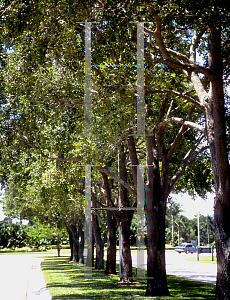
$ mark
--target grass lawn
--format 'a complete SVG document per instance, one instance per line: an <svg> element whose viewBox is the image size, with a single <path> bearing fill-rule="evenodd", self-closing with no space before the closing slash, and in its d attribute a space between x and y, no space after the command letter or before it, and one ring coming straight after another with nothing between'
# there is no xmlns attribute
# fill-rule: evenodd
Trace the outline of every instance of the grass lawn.
<svg viewBox="0 0 230 300"><path fill-rule="evenodd" d="M152 299L161 300L165 299L170 300L182 299L185 300L190 299L199 300L214 299L215 286L211 284L207 284L195 281L180 278L173 276L168 276L168 285L171 296L169 297L146 297L144 296L146 288L146 280L142 280L140 284L125 285L117 284L119 277L117 276L104 276L103 271L99 271L93 270L92 274L93 278L88 279L84 277L84 265L80 265L72 263L68 263L68 257L45 257L45 259L41 265L45 280L50 294L53 300L99 299L103 300L112 299ZM136 269L133 269L133 273L135 274ZM118 264L117 266L117 272L118 270Z"/></svg>
<svg viewBox="0 0 230 300"><path fill-rule="evenodd" d="M216 264L217 262L216 256L214 256L214 261L212 261L212 257L210 256L200 256L199 259L199 261L197 261L197 257L194 257L186 258L187 261L198 262L205 263L209 263Z"/></svg>

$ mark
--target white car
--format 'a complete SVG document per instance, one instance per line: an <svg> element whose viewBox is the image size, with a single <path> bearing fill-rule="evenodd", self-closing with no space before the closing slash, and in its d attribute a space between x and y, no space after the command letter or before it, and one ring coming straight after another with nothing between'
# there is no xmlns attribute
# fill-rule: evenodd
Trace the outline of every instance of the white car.
<svg viewBox="0 0 230 300"><path fill-rule="evenodd" d="M188 243L184 243L179 245L175 248L175 252L176 250L179 254L183 252L187 254L197 252L197 248L191 244Z"/></svg>

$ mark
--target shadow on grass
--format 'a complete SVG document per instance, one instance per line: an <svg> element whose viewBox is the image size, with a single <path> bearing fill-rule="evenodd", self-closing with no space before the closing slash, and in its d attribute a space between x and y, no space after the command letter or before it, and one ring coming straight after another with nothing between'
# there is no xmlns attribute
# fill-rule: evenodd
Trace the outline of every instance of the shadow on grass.
<svg viewBox="0 0 230 300"><path fill-rule="evenodd" d="M181 299L185 300L189 299L200 300L209 300L214 299L215 286L211 284L207 284L191 280L188 280L173 276L168 276L168 285L171 296L169 297L145 297L146 284L146 280L142 280L141 284L129 285L117 285L118 276L104 276L104 270L92 270L92 278L84 278L84 265L80 265L72 263L68 263L68 258L47 257L42 263L42 268L47 286L53 300L88 299L135 299L133 298L142 299L168 299ZM136 269L133 269L133 275Z"/></svg>

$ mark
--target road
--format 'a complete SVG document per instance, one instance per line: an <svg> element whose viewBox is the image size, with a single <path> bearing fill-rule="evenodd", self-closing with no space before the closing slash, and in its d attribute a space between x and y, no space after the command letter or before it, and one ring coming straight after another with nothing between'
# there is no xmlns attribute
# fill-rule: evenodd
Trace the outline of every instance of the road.
<svg viewBox="0 0 230 300"><path fill-rule="evenodd" d="M30 254L21 254L19 255L0 255L0 298L6 300L31 300L38 299L42 300L51 299L48 292L45 287L45 283L40 268L40 264L43 259L41 258L37 258Z"/></svg>
<svg viewBox="0 0 230 300"><path fill-rule="evenodd" d="M183 253L179 254L175 252L166 252L166 270L167 274L173 275L186 278L214 284L216 283L216 278L217 268L216 264L203 263L186 261L185 259L192 256L196 257L196 253L192 254L187 254ZM137 255L135 251L132 255L132 261L135 268L137 265ZM144 265L141 261L141 267L147 269L147 255L145 251L144 256ZM212 255L210 254L200 254L200 256L207 255Z"/></svg>

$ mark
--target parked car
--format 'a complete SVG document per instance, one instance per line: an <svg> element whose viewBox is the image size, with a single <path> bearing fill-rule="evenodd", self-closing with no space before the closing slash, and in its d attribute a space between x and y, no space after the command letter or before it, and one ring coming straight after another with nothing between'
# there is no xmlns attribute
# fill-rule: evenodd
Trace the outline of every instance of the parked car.
<svg viewBox="0 0 230 300"><path fill-rule="evenodd" d="M184 252L188 254L191 253L191 254L197 251L197 248L191 244L187 243L184 243L179 245L175 248L175 252L176 250L179 254L183 252Z"/></svg>

